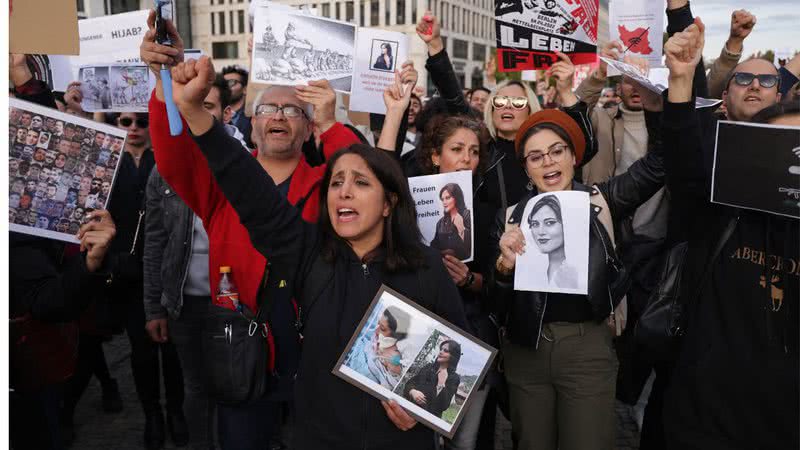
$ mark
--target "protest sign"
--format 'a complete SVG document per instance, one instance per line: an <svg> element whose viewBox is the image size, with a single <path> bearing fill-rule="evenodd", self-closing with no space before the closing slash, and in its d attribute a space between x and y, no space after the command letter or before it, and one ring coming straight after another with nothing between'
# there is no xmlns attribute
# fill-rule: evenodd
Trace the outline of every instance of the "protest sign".
<svg viewBox="0 0 800 450"><path fill-rule="evenodd" d="M126 132L117 128L31 103L11 98L9 104L9 222L11 231L76 243L76 235L86 211L105 208L111 191L124 147Z"/></svg>
<svg viewBox="0 0 800 450"><path fill-rule="evenodd" d="M80 49L78 33L77 4L75 0L18 0L9 5L9 52L25 54L54 54L77 55Z"/></svg>
<svg viewBox="0 0 800 450"><path fill-rule="evenodd" d="M755 210L800 219L800 127L780 126L727 121L719 121L717 131L712 180L711 202ZM751 183L746 183L742 180L756 180Z"/></svg>
<svg viewBox="0 0 800 450"><path fill-rule="evenodd" d="M150 94L155 85L155 81L146 65L140 64L116 64L112 65L82 67L79 72L79 78L83 95L82 108L88 112L147 112Z"/></svg>
<svg viewBox="0 0 800 450"><path fill-rule="evenodd" d="M588 288L590 202L588 193L575 191L557 191L538 195L529 200L525 207L520 225L526 244L527 251L522 255L517 255L514 285L515 290L577 294L587 294Z"/></svg>
<svg viewBox="0 0 800 450"><path fill-rule="evenodd" d="M380 400L394 400L421 423L449 438L453 437L472 401L474 392L478 390L498 350L480 341L404 296L382 285L333 369L333 374ZM443 361L447 361L446 377L443 381L438 373ZM393 333L385 323L390 320L396 325Z"/></svg>
<svg viewBox="0 0 800 450"><path fill-rule="evenodd" d="M140 63L139 50L144 34L148 31L147 20L150 10L142 10L132 12L80 20L78 24L81 44L79 61L74 62L78 65L121 63Z"/></svg>
<svg viewBox="0 0 800 450"><path fill-rule="evenodd" d="M383 99L383 91L394 82L394 71L399 69L406 60L408 51L408 36L404 33L387 31L369 28L362 28L358 35L350 110L381 114L386 114L386 109Z"/></svg>
<svg viewBox="0 0 800 450"><path fill-rule="evenodd" d="M495 5L495 22L497 42L498 67L500 71L514 71L547 68L558 60L554 52L559 51L568 54L573 64L588 64L596 61L598 21L598 0L496 0Z"/></svg>
<svg viewBox="0 0 800 450"><path fill-rule="evenodd" d="M632 79L644 88L661 95L669 86L654 83L649 77L642 74L637 67L622 61L613 60L602 56L600 59L608 64L609 69L613 68L623 75ZM713 107L723 102L718 99L708 99L697 97L695 105L698 109L702 108ZM664 79L664 74L663 70L658 70L653 78L662 83Z"/></svg>
<svg viewBox="0 0 800 450"><path fill-rule="evenodd" d="M474 240L472 176L471 171L460 171L441 174L408 178L409 187L416 206L417 222L425 243L445 254L449 254L464 262L472 261L474 252L473 238Z"/></svg>
<svg viewBox="0 0 800 450"><path fill-rule="evenodd" d="M250 79L259 83L283 85L296 85L306 83L310 80L327 79L335 90L350 93L353 76L353 60L355 52L356 28L354 24L317 17L295 10L289 11L283 8L257 6L255 9L253 50Z"/></svg>
<svg viewBox="0 0 800 450"><path fill-rule="evenodd" d="M648 59L650 67L662 67L662 49L664 25L665 5L663 0L611 0L609 7L609 34L610 40L621 41L625 52Z"/></svg>

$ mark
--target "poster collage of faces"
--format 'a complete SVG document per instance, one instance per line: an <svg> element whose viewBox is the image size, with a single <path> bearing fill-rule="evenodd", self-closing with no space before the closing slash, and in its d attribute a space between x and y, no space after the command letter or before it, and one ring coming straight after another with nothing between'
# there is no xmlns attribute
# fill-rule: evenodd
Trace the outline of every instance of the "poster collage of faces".
<svg viewBox="0 0 800 450"><path fill-rule="evenodd" d="M86 212L105 208L112 189L115 174L124 148L125 132L114 127L62 113L58 111L15 99L9 100L9 222L11 230L19 232L73 242Z"/></svg>

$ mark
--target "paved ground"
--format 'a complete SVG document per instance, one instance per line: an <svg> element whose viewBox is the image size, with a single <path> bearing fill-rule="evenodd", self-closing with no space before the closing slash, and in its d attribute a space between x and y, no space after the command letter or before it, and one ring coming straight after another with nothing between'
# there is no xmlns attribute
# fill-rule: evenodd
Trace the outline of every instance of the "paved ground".
<svg viewBox="0 0 800 450"><path fill-rule="evenodd" d="M120 414L104 414L101 409L100 388L98 381L93 380L76 410L75 421L77 438L72 448L78 450L139 450L143 448L142 439L144 424L144 417L137 400L130 366L130 348L126 336L118 336L104 346L112 375L118 381L125 407ZM618 404L617 409L617 443L616 450L638 450L639 431L627 408ZM510 423L499 413L496 437L495 450L512 450ZM176 449L167 439L166 449Z"/></svg>

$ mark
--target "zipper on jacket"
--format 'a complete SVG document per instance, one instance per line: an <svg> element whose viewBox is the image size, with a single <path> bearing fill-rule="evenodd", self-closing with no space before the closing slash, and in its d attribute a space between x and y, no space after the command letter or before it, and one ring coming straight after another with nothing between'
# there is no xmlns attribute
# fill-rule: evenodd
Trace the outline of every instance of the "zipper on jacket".
<svg viewBox="0 0 800 450"><path fill-rule="evenodd" d="M193 247L194 231L194 214L190 212L190 222L191 224L189 233L188 248L188 260L185 265L183 269L183 275L180 287L179 299L179 303L177 306L177 311L179 314L181 313L184 300L184 289L186 281L188 277L189 266L191 262L192 251ZM209 242L209 251L210 249L210 240Z"/></svg>
<svg viewBox="0 0 800 450"><path fill-rule="evenodd" d="M548 293L545 293L545 298L541 316L540 318L537 336L536 342L535 349L538 349L543 325L543 318L546 310L548 297Z"/></svg>

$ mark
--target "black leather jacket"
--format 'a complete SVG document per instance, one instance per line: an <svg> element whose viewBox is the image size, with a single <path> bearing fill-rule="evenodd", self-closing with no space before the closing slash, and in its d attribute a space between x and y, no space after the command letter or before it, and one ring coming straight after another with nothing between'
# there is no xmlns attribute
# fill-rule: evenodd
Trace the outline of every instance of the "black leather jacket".
<svg viewBox="0 0 800 450"><path fill-rule="evenodd" d="M573 189L588 192L592 195L602 194L608 203L611 215L615 222L632 213L664 185L663 157L659 134L654 130L650 136L650 148L646 156L633 164L626 173L614 177L594 188L573 181ZM541 292L515 291L513 287L513 273L509 278L492 269L490 291L499 317L506 318L506 336L515 344L534 347L538 345L548 294ZM606 319L625 294L624 284L609 267L613 264L623 267L599 218L600 206L591 205L588 299L594 319L598 322ZM505 230L505 211L499 211L490 233L490 244L492 252L493 262L500 256L499 241ZM530 192L518 203L512 207L513 211L509 220L510 224L520 224L525 204L539 193L535 190ZM648 112L648 128L654 128L655 116Z"/></svg>

